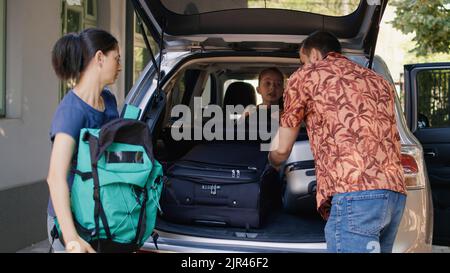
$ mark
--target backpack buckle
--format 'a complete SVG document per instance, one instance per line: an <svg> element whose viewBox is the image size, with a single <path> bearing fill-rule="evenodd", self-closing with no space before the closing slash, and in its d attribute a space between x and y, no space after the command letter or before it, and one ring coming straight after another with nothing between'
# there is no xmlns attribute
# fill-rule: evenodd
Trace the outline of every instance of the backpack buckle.
<svg viewBox="0 0 450 273"><path fill-rule="evenodd" d="M83 143L84 142L88 142L90 136L89 132L85 132L82 138Z"/></svg>

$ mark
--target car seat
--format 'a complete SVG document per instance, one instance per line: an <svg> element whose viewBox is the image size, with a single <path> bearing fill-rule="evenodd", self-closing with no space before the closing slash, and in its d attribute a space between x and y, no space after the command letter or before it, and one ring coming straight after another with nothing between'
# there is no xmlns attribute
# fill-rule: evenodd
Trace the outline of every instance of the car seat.
<svg viewBox="0 0 450 273"><path fill-rule="evenodd" d="M245 109L248 105L256 105L257 101L255 88L251 84L243 82L233 82L228 88L224 100L224 106L230 105L231 106L243 105Z"/></svg>

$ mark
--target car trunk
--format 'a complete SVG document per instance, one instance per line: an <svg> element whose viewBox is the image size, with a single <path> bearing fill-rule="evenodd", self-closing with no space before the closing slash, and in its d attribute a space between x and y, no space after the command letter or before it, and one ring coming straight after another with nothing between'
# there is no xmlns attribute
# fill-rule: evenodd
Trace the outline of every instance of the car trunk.
<svg viewBox="0 0 450 273"><path fill-rule="evenodd" d="M244 228L228 227L216 227L197 225L188 225L178 224L168 221L163 218L158 218L156 229L166 232L192 236L220 239L257 241L291 243L314 243L325 242L324 232L325 222L315 213L298 215L287 212L281 209L271 211L268 217L267 224L258 229L252 229L248 230Z"/></svg>
<svg viewBox="0 0 450 273"><path fill-rule="evenodd" d="M296 209L279 206L271 206L267 211L265 219L259 227L237 227L232 225L216 226L194 223L184 223L170 219L164 214L165 209L162 205L163 214L158 219L156 229L168 233L219 239L296 243L321 243L325 241L324 234L325 221L317 214L315 198L311 196L301 201ZM192 60L185 64L168 80L171 90L165 90L169 98L168 107L173 107L182 101L178 101L171 105L171 98L176 97L177 84L181 85L184 89L183 93L192 96L201 96L198 90L198 81L204 80L203 71L217 75L221 75L226 78L220 80L220 84L214 84L216 88L231 79L247 80L258 78L258 73L266 67L275 66L282 70L285 75L289 75L299 67L297 58L250 56L237 58L226 57L203 58ZM248 147L261 144L261 141L219 141L211 142L204 140L173 140L172 129L174 122L173 117L166 116L161 124L154 151L156 159L160 161L165 167L166 175L170 167L185 160L187 155L200 146L211 145L218 142L232 145L226 150L231 150L239 146L238 151L244 150ZM284 179L265 181L270 184L279 183L280 192L276 196L272 195L267 198L282 200L284 195L283 190L286 186ZM214 165L223 160L221 156L214 158L207 155L203 158L197 159L204 163ZM258 165L260 160L246 160L249 168ZM212 97L224 97L225 87L217 95ZM225 102L210 101L220 105ZM303 131L301 138L306 139ZM267 154L263 158L266 164ZM185 206L179 213L184 213ZM188 99L184 104L189 105ZM217 153L211 151L212 155Z"/></svg>
<svg viewBox="0 0 450 273"><path fill-rule="evenodd" d="M324 229L325 221L320 217L315 208L315 201L312 196L302 201L302 206L294 211L289 211L282 206L270 206L265 214L264 220L258 228L238 227L230 225L222 225L191 223L182 223L168 219L164 215L165 208L162 206L163 215L159 217L156 228L161 231L185 235L205 237L220 239L249 240L254 241L282 242L297 243L310 243L325 242ZM276 181L266 181L263 183L280 183L280 189L285 187L285 182L276 179ZM182 161L181 158L178 160L174 160L170 162L163 162L167 166L172 166ZM266 196L261 198L272 199L281 199L283 195L279 193L281 196ZM206 158L202 161L208 164L209 161L212 167L217 163ZM244 143L239 143L239 149L243 150ZM255 162L249 162L249 165L253 166L257 164L256 159ZM247 145L255 145L253 142ZM174 183L178 182L173 180L171 181ZM193 149L199 146L193 146ZM274 189L273 192L278 192ZM220 206L216 208L219 210Z"/></svg>

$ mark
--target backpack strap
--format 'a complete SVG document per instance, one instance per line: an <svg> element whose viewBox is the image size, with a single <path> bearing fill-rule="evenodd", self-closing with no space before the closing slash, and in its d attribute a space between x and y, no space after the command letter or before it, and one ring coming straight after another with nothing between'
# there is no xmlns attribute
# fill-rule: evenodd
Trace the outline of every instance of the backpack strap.
<svg viewBox="0 0 450 273"><path fill-rule="evenodd" d="M98 171L97 167L98 159L97 160L99 147L97 138L88 133L86 133L83 138L89 142L90 155L92 168L92 174L94 185L94 191L93 198L95 202L94 213L95 226L95 230L98 242L98 246L97 251L101 252L100 245L101 247L100 240L100 230L99 219L101 218L106 234L108 240L112 240L112 237L108 223L100 198L100 185Z"/></svg>
<svg viewBox="0 0 450 273"><path fill-rule="evenodd" d="M143 188L142 193L144 197L142 203L138 222L137 227L136 235L134 240L134 244L140 244L145 232L145 228L143 228L145 224L147 215L146 214L147 210L146 205L147 207L148 197L148 193L147 188Z"/></svg>
<svg viewBox="0 0 450 273"><path fill-rule="evenodd" d="M123 112L122 110L122 114L121 118L125 119L129 119L138 120L140 116L141 112L141 109L135 106L127 104L128 105L125 105Z"/></svg>
<svg viewBox="0 0 450 273"><path fill-rule="evenodd" d="M152 186L151 188L152 190L150 194L147 189L145 186L142 190L143 198L143 199L141 207L140 215L138 220L136 236L134 240L134 243L138 245L140 244L145 234L145 227L147 215L147 210L146 206L149 201L153 202L158 208L162 213L158 200L151 194L151 193L155 191L157 190L156 186ZM160 185L160 184L164 182L164 177L159 175L156 179L155 183ZM157 246L156 240L153 236L156 232L153 232L152 236L154 240L155 244L156 248ZM150 201L149 194L151 195L151 199Z"/></svg>
<svg viewBox="0 0 450 273"><path fill-rule="evenodd" d="M80 176L80 177L82 180L84 182L93 178L93 176L92 172L82 172L76 169L72 169L71 172L72 174Z"/></svg>

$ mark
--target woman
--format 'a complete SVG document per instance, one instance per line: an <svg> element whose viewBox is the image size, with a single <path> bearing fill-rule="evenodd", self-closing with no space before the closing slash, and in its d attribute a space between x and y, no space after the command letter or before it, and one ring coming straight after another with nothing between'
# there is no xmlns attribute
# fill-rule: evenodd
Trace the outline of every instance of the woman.
<svg viewBox="0 0 450 273"><path fill-rule="evenodd" d="M50 137L53 144L47 181L49 186L51 199L49 203L48 216L48 225L49 237L50 239L56 216L58 220L66 246L66 252L94 253L94 249L80 237L76 230L70 207L70 189L73 182L73 176L70 171L75 159L78 145L80 130L84 128L100 128L106 123L119 117L115 97L105 87L115 83L121 68L118 42L112 35L105 31L98 29L88 29L78 34L71 33L64 36L55 44L52 54L52 64L57 76L62 80L76 80L76 86L68 92L57 109L51 127ZM56 251L64 251L61 241L55 240L52 247Z"/></svg>

